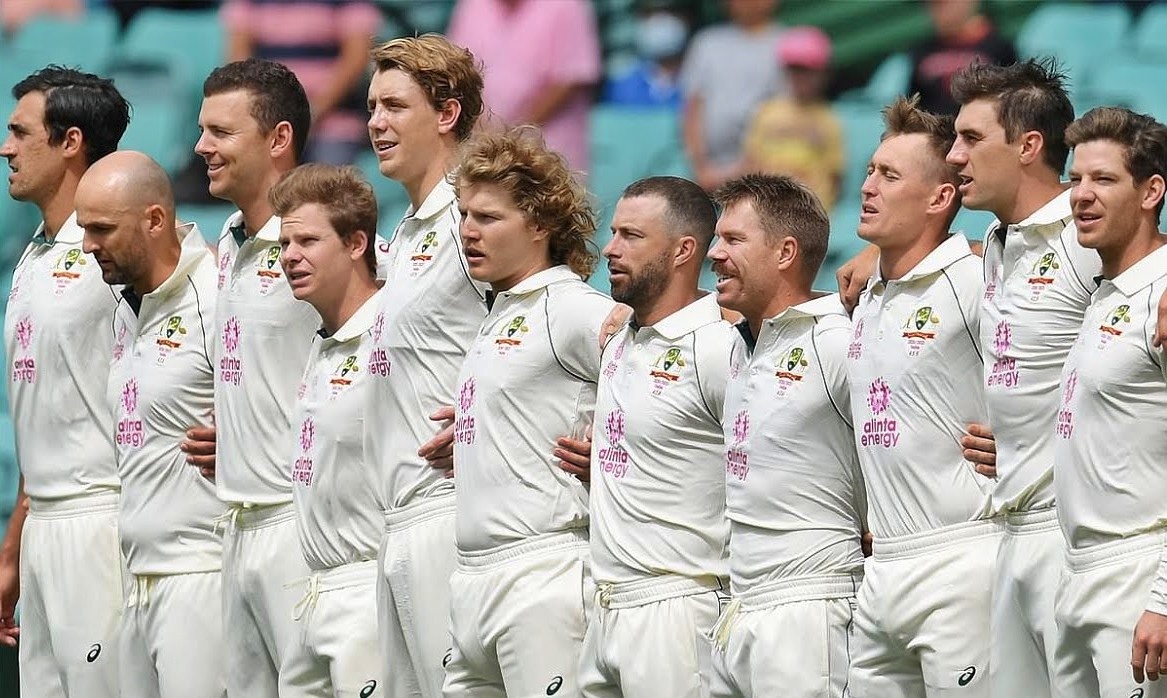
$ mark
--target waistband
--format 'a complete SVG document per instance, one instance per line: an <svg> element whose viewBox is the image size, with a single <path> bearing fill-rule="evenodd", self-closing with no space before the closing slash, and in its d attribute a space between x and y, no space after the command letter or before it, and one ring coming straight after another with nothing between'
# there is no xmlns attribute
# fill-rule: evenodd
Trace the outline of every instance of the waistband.
<svg viewBox="0 0 1167 698"><path fill-rule="evenodd" d="M616 609L642 606L667 600L711 592L727 592L729 587L727 579L722 579L712 575L694 578L677 575L662 575L624 583L597 583L597 603L601 608Z"/></svg>
<svg viewBox="0 0 1167 698"><path fill-rule="evenodd" d="M847 574L816 575L775 580L742 591L734 597L744 611L760 610L779 605L799 602L852 597L856 595L863 579L862 571Z"/></svg>
<svg viewBox="0 0 1167 698"><path fill-rule="evenodd" d="M405 506L384 512L386 532L403 530L431 519L453 514L455 510L455 496L453 492L444 492L438 496L421 498Z"/></svg>
<svg viewBox="0 0 1167 698"><path fill-rule="evenodd" d="M293 608L294 619L299 620L314 609L320 594L354 587L375 584L377 577L377 564L375 559L344 564L331 568L315 571L308 575L283 585L287 588L303 585L305 590L303 595Z"/></svg>
<svg viewBox="0 0 1167 698"><path fill-rule="evenodd" d="M564 532L541 535L481 551L457 551L457 562L459 567L467 571L482 570L504 564L515 559L532 555L539 555L582 548L587 549L589 545L587 529L577 529Z"/></svg>
<svg viewBox="0 0 1167 698"><path fill-rule="evenodd" d="M947 548L968 545L981 539L998 535L1004 530L1004 521L1001 517L982 520L964 522L926 531L900 536L889 537L875 540L873 546L873 560L892 560L918 557Z"/></svg>
<svg viewBox="0 0 1167 698"><path fill-rule="evenodd" d="M1059 528L1056 506L1042 509L1026 511L1009 512L1006 516L1005 523L1006 532L1012 535L1023 535L1039 533Z"/></svg>
<svg viewBox="0 0 1167 698"><path fill-rule="evenodd" d="M256 530L275 526L287 522L295 520L295 509L293 503L280 503L268 505L249 505L231 504L225 512L215 519L216 531L220 525L231 530Z"/></svg>
<svg viewBox="0 0 1167 698"><path fill-rule="evenodd" d="M217 570L170 574L135 574L131 573L127 575L128 582L125 592L125 602L126 608L145 607L149 606L153 589L158 581L167 578L207 574L216 575L221 573Z"/></svg>
<svg viewBox="0 0 1167 698"><path fill-rule="evenodd" d="M1066 565L1071 573L1077 573L1124 562L1132 558L1161 554L1167 541L1167 530L1160 528L1151 531L1119 539L1082 548L1069 548L1066 553Z"/></svg>
<svg viewBox="0 0 1167 698"><path fill-rule="evenodd" d="M47 499L29 498L29 517L41 519L68 519L96 513L117 512L120 499L120 491L114 490L105 490L61 499Z"/></svg>

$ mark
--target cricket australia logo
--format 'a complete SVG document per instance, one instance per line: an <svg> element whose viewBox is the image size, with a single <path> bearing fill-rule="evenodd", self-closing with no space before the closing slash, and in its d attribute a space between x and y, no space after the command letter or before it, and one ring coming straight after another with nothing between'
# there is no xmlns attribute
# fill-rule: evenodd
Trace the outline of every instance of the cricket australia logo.
<svg viewBox="0 0 1167 698"><path fill-rule="evenodd" d="M892 448L896 446L900 437L897 420L888 416L882 416L889 409L892 399L892 390L882 378L877 378L869 387L867 401L873 416L864 423L860 440L860 446L867 448Z"/></svg>
<svg viewBox="0 0 1167 698"><path fill-rule="evenodd" d="M604 426L604 434L609 445L601 448L598 454L602 472L609 474L618 479L626 476L630 466L630 456L621 444L625 435L626 421L626 414L621 408L617 408L608 413Z"/></svg>
<svg viewBox="0 0 1167 698"><path fill-rule="evenodd" d="M918 356L927 343L935 338L940 322L940 317L936 314L931 306L924 306L915 310L903 324L902 336L907 342L908 355L913 357Z"/></svg>
<svg viewBox="0 0 1167 698"><path fill-rule="evenodd" d="M346 357L341 361L330 377L329 382L332 392L331 397L335 397L340 389L350 386L357 377L360 368L357 355L353 354Z"/></svg>
<svg viewBox="0 0 1167 698"><path fill-rule="evenodd" d="M468 445L474 443L476 434L474 417L468 413L474 405L476 394L476 380L472 377L466 380L459 389L458 400L458 414L456 419L454 432L455 442Z"/></svg>
<svg viewBox="0 0 1167 698"><path fill-rule="evenodd" d="M995 358L986 381L986 387L996 387L1013 388L1019 383L1019 373L1016 367L1016 359L1008 356L1012 347L1012 331L1008 323L1002 319L996 326L992 345Z"/></svg>
<svg viewBox="0 0 1167 698"><path fill-rule="evenodd" d="M11 379L12 383L33 383L36 378L36 366L35 359L31 356L27 356L30 350L33 337L33 324L30 318L22 317L17 323L15 329L15 335L20 352L26 356L20 356L13 361Z"/></svg>
<svg viewBox="0 0 1167 698"><path fill-rule="evenodd" d="M1063 383L1062 405L1058 412L1055 430L1056 435L1064 439L1068 439L1072 436L1073 426L1073 416L1072 401L1076 390L1078 379L1077 369L1073 369L1066 376Z"/></svg>
<svg viewBox="0 0 1167 698"><path fill-rule="evenodd" d="M256 275L259 280L259 290L262 295L267 295L276 283L282 276L282 270L280 266L280 259L281 249L279 245L271 245L260 257L257 267Z"/></svg>
<svg viewBox="0 0 1167 698"><path fill-rule="evenodd" d="M1109 313L1104 322L1099 328L1100 337L1098 347L1100 349L1104 348L1115 338L1121 336L1131 322L1130 308L1130 304L1120 304Z"/></svg>
<svg viewBox="0 0 1167 698"><path fill-rule="evenodd" d="M241 334L240 324L236 316L232 316L225 321L222 332L223 347L226 355L220 359L219 381L224 384L236 386L240 386L242 370L241 361L236 354L240 346Z"/></svg>
<svg viewBox="0 0 1167 698"><path fill-rule="evenodd" d="M656 358L650 370L650 375L653 380L652 395L660 395L665 387L678 381L681 377L683 369L687 366L687 362L680 347L675 345L669 347Z"/></svg>
<svg viewBox="0 0 1167 698"><path fill-rule="evenodd" d="M120 395L120 405L123 415L117 423L115 441L118 447L129 449L138 449L144 444L144 426L137 413L139 402L139 386L136 379L129 379L123 386Z"/></svg>
<svg viewBox="0 0 1167 698"><path fill-rule="evenodd" d="M62 295L65 291L75 280L81 277L81 272L87 262L80 248L71 248L59 257L52 273L55 288L53 293L58 296Z"/></svg>
<svg viewBox="0 0 1167 698"><path fill-rule="evenodd" d="M746 447L750 431L750 416L746 410L740 410L735 416L732 424L731 431L733 440L731 445L726 451L726 472L728 478L745 481L748 475L749 468Z"/></svg>
<svg viewBox="0 0 1167 698"><path fill-rule="evenodd" d="M312 484L313 470L313 461L311 454L315 439L316 433L314 421L311 417L307 417L301 424L299 435L299 444L301 453L294 463L292 477L293 482L307 487Z"/></svg>
<svg viewBox="0 0 1167 698"><path fill-rule="evenodd" d="M1050 251L1043 254L1034 264L1031 268L1028 283L1030 287L1030 301L1037 301L1044 290L1054 283L1058 271L1061 265L1055 252Z"/></svg>
<svg viewBox="0 0 1167 698"><path fill-rule="evenodd" d="M530 330L524 315L518 315L505 324L497 334L495 341L496 347L500 355L504 356L516 347L521 345L525 336Z"/></svg>
<svg viewBox="0 0 1167 698"><path fill-rule="evenodd" d="M775 375L778 381L777 390L777 397L784 397L791 389L802 381L805 372L809 366L809 361L804 348L796 346L789 349L780 356L775 367Z"/></svg>

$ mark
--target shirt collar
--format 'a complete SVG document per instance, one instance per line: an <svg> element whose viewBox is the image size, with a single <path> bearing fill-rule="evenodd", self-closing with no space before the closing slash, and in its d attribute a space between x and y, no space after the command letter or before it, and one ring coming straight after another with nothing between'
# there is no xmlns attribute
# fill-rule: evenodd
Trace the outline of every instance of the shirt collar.
<svg viewBox="0 0 1167 698"><path fill-rule="evenodd" d="M247 240L246 230L242 211L237 211L227 220L227 230L234 238L237 246L241 247ZM280 231L280 217L272 215L257 232L255 238L269 242L278 242Z"/></svg>
<svg viewBox="0 0 1167 698"><path fill-rule="evenodd" d="M950 236L930 252L910 270L900 278L890 281L910 281L937 273L959 260L972 255L971 249L967 240L963 234L957 233ZM867 289L871 290L877 283L886 282L880 274L880 267L877 260L875 272L869 280Z"/></svg>
<svg viewBox="0 0 1167 698"><path fill-rule="evenodd" d="M499 292L497 296L510 296L527 294L544 288L552 284L568 280L579 280L579 276L566 265L557 265L536 273L523 280L507 291Z"/></svg>
<svg viewBox="0 0 1167 698"><path fill-rule="evenodd" d="M716 293L706 293L705 295L678 310L649 327L658 334L668 340L675 341L691 333L704 326L718 322L722 319L720 308L716 302ZM629 323L634 330L642 329L633 323Z"/></svg>
<svg viewBox="0 0 1167 698"><path fill-rule="evenodd" d="M847 316L837 293L828 293L824 295L787 308L776 316L765 320L763 325L770 325L802 317L815 318L830 315L842 315Z"/></svg>
<svg viewBox="0 0 1167 698"><path fill-rule="evenodd" d="M348 320L332 335L326 335L323 328L317 332L327 341L347 342L369 331L375 322L378 306L379 293L374 293L368 300L364 302Z"/></svg>
<svg viewBox="0 0 1167 698"><path fill-rule="evenodd" d="M428 220L440 214L456 201L454 186L444 175L426 197L418 208L414 212L412 204L405 217L420 220Z"/></svg>
<svg viewBox="0 0 1167 698"><path fill-rule="evenodd" d="M72 212L63 224L51 242L45 234L45 226L43 220L38 227L31 241L38 245L49 247L59 243L72 245L82 243L84 231L76 222L76 212Z"/></svg>
<svg viewBox="0 0 1167 698"><path fill-rule="evenodd" d="M1167 275L1167 245L1163 245L1137 262L1112 280L1115 287L1124 295L1130 297Z"/></svg>
<svg viewBox="0 0 1167 698"><path fill-rule="evenodd" d="M134 291L130 285L125 286L121 293L133 310L135 315L139 315L143 301L148 298L157 299L166 297L174 290L185 285L189 271L205 258L211 254L195 222L180 224L175 231L181 242L180 257L174 271L154 290L140 297Z"/></svg>

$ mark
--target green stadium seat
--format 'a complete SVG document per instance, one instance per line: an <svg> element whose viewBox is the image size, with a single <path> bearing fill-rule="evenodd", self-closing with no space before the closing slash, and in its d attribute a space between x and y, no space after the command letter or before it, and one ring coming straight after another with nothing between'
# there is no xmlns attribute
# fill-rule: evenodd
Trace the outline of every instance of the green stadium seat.
<svg viewBox="0 0 1167 698"><path fill-rule="evenodd" d="M1098 60L1120 50L1131 22L1129 9L1119 4L1068 3L1044 3L1024 23L1016 39L1018 53L1023 57L1056 56L1070 74L1071 86L1089 80L1092 69L1105 61Z"/></svg>
<svg viewBox="0 0 1167 698"><path fill-rule="evenodd" d="M1136 55L1143 58L1161 61L1167 60L1167 5L1161 4L1152 4L1143 11L1138 21L1133 33L1132 49Z"/></svg>
<svg viewBox="0 0 1167 698"><path fill-rule="evenodd" d="M377 156L370 150L360 154L354 164L372 187L377 198L379 218L378 233L387 240L391 240L397 225L403 217L409 206L408 195L400 184L380 174Z"/></svg>
<svg viewBox="0 0 1167 698"><path fill-rule="evenodd" d="M1149 62L1139 58L1128 57L1111 59L1100 63L1094 70L1092 79L1084 90L1083 107L1109 105L1125 106L1141 113L1148 113L1162 121L1167 119L1167 96L1161 87L1167 80L1167 63Z"/></svg>
<svg viewBox="0 0 1167 698"><path fill-rule="evenodd" d="M12 39L7 50L12 58L18 57L22 63L39 62L42 66L52 63L81 68L89 72L104 73L116 45L118 27L115 15L108 8L91 8L87 13L76 19L50 15L38 15L27 22ZM5 84L3 89L9 89L10 85Z"/></svg>
<svg viewBox="0 0 1167 698"><path fill-rule="evenodd" d="M109 73L118 89L132 105L130 124L120 143L120 149L141 151L151 156L174 177L188 161L198 132L192 132L193 119L186 98L186 82L182 77L182 67L149 59L138 60L116 59Z"/></svg>
<svg viewBox="0 0 1167 698"><path fill-rule="evenodd" d="M898 96L905 95L911 80L912 67L909 55L901 52L890 55L884 59L875 70L865 86L856 90L852 90L840 97L842 101L866 103L876 110L891 102Z"/></svg>
<svg viewBox="0 0 1167 698"><path fill-rule="evenodd" d="M5 272L1 270L12 268L23 252L41 218L39 210L33 204L12 200L6 190L0 193L0 278ZM6 300L7 296L3 295L0 300ZM1 171L7 173L6 165Z"/></svg>
<svg viewBox="0 0 1167 698"><path fill-rule="evenodd" d="M843 129L845 154L843 184L838 199L843 202L854 202L858 206L860 188L866 176L866 169L872 155L878 146L883 130L882 117L878 106L866 102L857 103L839 102L834 105L834 109Z"/></svg>

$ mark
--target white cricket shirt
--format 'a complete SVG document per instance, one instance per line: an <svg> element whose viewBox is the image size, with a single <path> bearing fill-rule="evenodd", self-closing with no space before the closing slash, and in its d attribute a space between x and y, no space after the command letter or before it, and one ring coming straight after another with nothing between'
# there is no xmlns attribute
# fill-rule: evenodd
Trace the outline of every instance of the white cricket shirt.
<svg viewBox="0 0 1167 698"><path fill-rule="evenodd" d="M469 350L458 379L454 451L457 486L456 541L460 551L479 551L545 534L588 526L588 494L582 482L560 469L553 454L556 439L569 434L581 439L594 409L596 384L600 371L599 331L615 302L586 284L566 266L556 266L532 275L509 290L499 293Z"/></svg>
<svg viewBox="0 0 1167 698"><path fill-rule="evenodd" d="M292 418L297 390L320 319L312 305L294 298L280 263L280 218L272 216L252 238L244 234L242 212L237 212L226 221L218 245L218 298L216 307L215 360L217 451L216 485L219 497L227 503L268 505L291 502L292 492L286 445L292 440Z"/></svg>
<svg viewBox="0 0 1167 698"><path fill-rule="evenodd" d="M851 410L854 418L855 441L866 487L870 529L877 540L924 532L989 516L992 480L976 474L974 466L963 458L960 440L970 423L987 423L979 329L984 282L981 260L972 253L964 235L952 235L898 280L880 279L877 268L853 315L852 335L848 348Z"/></svg>
<svg viewBox="0 0 1167 698"><path fill-rule="evenodd" d="M45 240L42 223L15 268L5 319L5 342L9 408L13 421L18 462L25 481L25 492L34 499L65 498L119 487L113 439L113 417L106 397L110 349L113 344L112 319L119 295L103 281L101 269L92 256L82 252L83 230L72 213L51 243Z"/></svg>
<svg viewBox="0 0 1167 698"><path fill-rule="evenodd" d="M332 336L315 335L295 412L291 472L301 548L308 566L315 571L354 562L376 559L384 524L377 472L366 456L363 443L364 417L372 371L369 359L372 343L371 334L379 298L374 294Z"/></svg>
<svg viewBox="0 0 1167 698"><path fill-rule="evenodd" d="M365 439L369 460L377 469L382 500L390 510L405 507L419 497L452 490L454 483L416 454L443 426L428 418L436 409L454 404L458 374L468 348L487 313L485 287L471 280L462 251L459 229L460 221L453 187L443 178L416 211L409 211L397 229L389 249L386 281L372 332L371 383L365 417Z"/></svg>
<svg viewBox="0 0 1167 698"><path fill-rule="evenodd" d="M214 402L213 346L216 262L194 223L178 228L182 241L181 256L173 273L156 289L138 300L127 287L114 317L115 340L107 394L116 421L114 431L122 490L119 523L120 540L130 573L138 575L161 575L206 572L221 569L221 540L214 521L226 508L215 495L215 486L186 461L186 454L178 449L190 425L210 425Z"/></svg>
<svg viewBox="0 0 1167 698"><path fill-rule="evenodd" d="M666 574L694 577L727 576L729 523L725 513L724 440L721 421L732 346L736 332L722 318L715 294L709 294L650 326L627 325L606 344L599 384L593 433L591 477L591 548L594 579L603 582L620 583Z"/></svg>
<svg viewBox="0 0 1167 698"><path fill-rule="evenodd" d="M775 317L764 321L755 345L744 322L738 324L739 336L735 339L723 419L728 516L731 522L730 555L731 588L735 594L765 583L800 576L855 573L863 568L860 538L865 513L864 490L852 429L847 372L847 349L851 334L849 319L834 293L790 307Z"/></svg>
<svg viewBox="0 0 1167 698"><path fill-rule="evenodd" d="M980 332L984 358L985 391L990 424L996 439L998 482L992 495L994 511L1042 509L1053 505L1053 430L1057 412L1061 369L1080 326L1102 263L1096 253L1078 244L1067 190L1020 223L1008 226L1003 237L994 232L998 224L991 226L984 240L985 290Z"/></svg>
<svg viewBox="0 0 1167 698"><path fill-rule="evenodd" d="M1167 286L1167 247L1161 247L1111 280L1102 280L1087 311L1079 335L1065 363L1055 425L1051 429L1055 443L1056 485L1059 517L1067 542L1076 549L1141 533L1167 524L1167 479L1163 478L1167 457L1167 366L1163 351L1152 346L1157 318L1157 305Z"/></svg>

